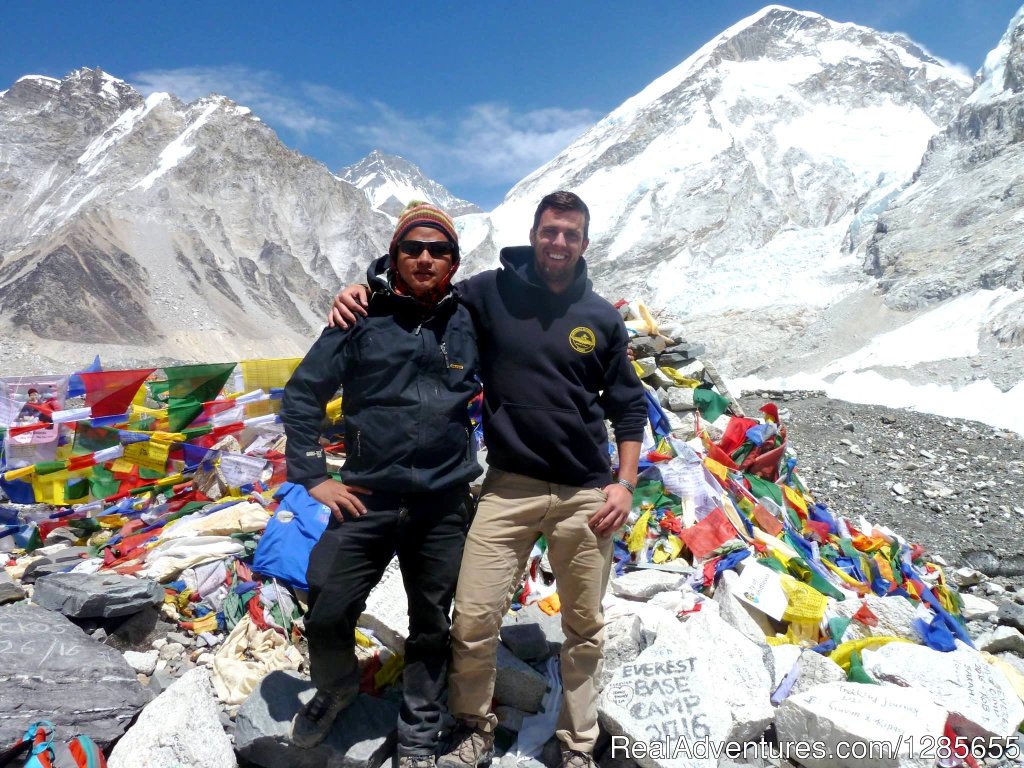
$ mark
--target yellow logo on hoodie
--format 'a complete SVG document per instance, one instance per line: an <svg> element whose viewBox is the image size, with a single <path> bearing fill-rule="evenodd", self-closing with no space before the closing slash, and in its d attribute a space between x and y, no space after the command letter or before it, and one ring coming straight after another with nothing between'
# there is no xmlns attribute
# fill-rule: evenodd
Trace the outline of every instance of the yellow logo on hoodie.
<svg viewBox="0 0 1024 768"><path fill-rule="evenodd" d="M580 326L572 330L569 335L569 342L573 349L582 354L590 353L595 349L596 343L596 338L594 333L590 328Z"/></svg>

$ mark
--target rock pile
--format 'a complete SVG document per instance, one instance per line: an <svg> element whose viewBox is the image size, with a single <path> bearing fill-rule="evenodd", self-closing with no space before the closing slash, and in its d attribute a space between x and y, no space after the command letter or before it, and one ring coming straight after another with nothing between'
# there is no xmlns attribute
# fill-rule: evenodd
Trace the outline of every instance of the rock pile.
<svg viewBox="0 0 1024 768"><path fill-rule="evenodd" d="M693 344L663 335L640 304L622 304L652 416L632 516L616 541L615 570L606 600L606 662L601 674L602 765L764 765L751 756L817 741L826 756L797 759L806 766L843 764L834 754L841 740L916 745L947 738L992 760L1023 718L1024 594L972 568L950 571L888 527L836 512L813 495L787 435L787 409L761 403L758 419L749 418ZM33 719L51 719L62 733L87 732L109 753L111 766L146 764L379 767L393 752L408 603L394 563L368 600L358 636L363 695L317 750L298 751L286 741L291 717L311 694L302 634L303 557L326 523L327 511L283 480L282 434L274 411L274 382L241 395L220 393L231 371L221 368L219 384L197 400L160 401L164 380L156 378L122 401L127 413L104 415L88 404L53 412L51 424L9 426L0 502L0 550L7 559L0 586L0 742L13 742ZM541 540L501 631L495 696L502 767L558 761L551 738L561 692L556 660L563 640L555 584ZM748 750L750 759L714 757L729 743ZM283 539L293 533L288 557L266 557ZM920 755L909 751L885 764L918 765ZM53 445L22 438L53 431ZM139 387L141 372L116 372ZM191 417L160 430L185 409ZM36 451L34 464L11 459Z"/></svg>

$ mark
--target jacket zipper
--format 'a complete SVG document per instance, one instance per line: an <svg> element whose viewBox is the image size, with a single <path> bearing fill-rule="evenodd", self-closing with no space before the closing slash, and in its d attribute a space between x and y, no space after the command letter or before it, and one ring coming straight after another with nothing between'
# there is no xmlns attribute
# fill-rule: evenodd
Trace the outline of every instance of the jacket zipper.
<svg viewBox="0 0 1024 768"><path fill-rule="evenodd" d="M361 430L357 430L356 443L356 455L361 457Z"/></svg>
<svg viewBox="0 0 1024 768"><path fill-rule="evenodd" d="M450 366L447 354L446 343L442 341L439 346L440 350L444 363L445 370L451 367Z"/></svg>

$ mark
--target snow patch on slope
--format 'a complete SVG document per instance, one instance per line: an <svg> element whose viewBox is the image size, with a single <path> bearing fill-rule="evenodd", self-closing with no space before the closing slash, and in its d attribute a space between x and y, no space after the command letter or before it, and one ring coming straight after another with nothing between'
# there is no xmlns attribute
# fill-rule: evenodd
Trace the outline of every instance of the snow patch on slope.
<svg viewBox="0 0 1024 768"><path fill-rule="evenodd" d="M220 107L220 102L215 102L208 105L195 121L160 153L157 168L137 183L133 188L150 189L155 181L173 168L192 153L195 147L186 143L205 123L209 119L210 115Z"/></svg>
<svg viewBox="0 0 1024 768"><path fill-rule="evenodd" d="M1014 16L996 48L989 52L979 73L982 78L981 82L967 100L967 104L972 104L1009 98L1013 96L1013 92L1005 88L1005 73L1007 61L1011 50L1012 38L1015 30L1024 23L1024 6L1022 6Z"/></svg>

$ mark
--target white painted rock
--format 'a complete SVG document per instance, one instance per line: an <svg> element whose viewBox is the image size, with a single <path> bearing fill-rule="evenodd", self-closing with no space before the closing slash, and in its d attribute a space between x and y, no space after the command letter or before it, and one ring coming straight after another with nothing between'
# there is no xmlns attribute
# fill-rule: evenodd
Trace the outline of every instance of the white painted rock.
<svg viewBox="0 0 1024 768"><path fill-rule="evenodd" d="M934 756L926 757L921 753L930 738L933 745L942 734L946 718L946 711L920 692L891 685L876 686L845 682L814 686L803 693L787 698L774 714L776 731L781 749L790 749L790 757L799 757L799 763L809 768L859 768L864 767L933 768ZM874 748L875 760L852 756L844 760L840 755L840 749L854 752L854 742L859 743L858 749ZM917 755L908 755L911 739ZM898 743L903 754L892 755ZM806 755L797 750L808 750Z"/></svg>
<svg viewBox="0 0 1024 768"><path fill-rule="evenodd" d="M1013 734L1024 717L1024 704L1016 695L1007 677L984 661L980 653L964 647L952 652L944 653L923 646L900 643L891 643L875 651L866 650L863 655L865 671L877 679L926 691L935 702L949 711L952 727L965 738L1003 737Z"/></svg>
<svg viewBox="0 0 1024 768"><path fill-rule="evenodd" d="M159 655L159 651L154 649L146 652L125 651L123 655L126 661L135 672L146 675L152 675L155 670Z"/></svg>
<svg viewBox="0 0 1024 768"><path fill-rule="evenodd" d="M604 728L613 736L624 735L638 741L651 742L658 740L674 743L682 736L690 743L707 738L712 742L743 741L759 737L771 722L773 711L770 701L771 679L762 661L761 649L716 615L702 611L675 628L663 627L657 641L633 662L623 664L603 691L599 704L599 715ZM637 759L638 764L647 768L663 767L716 766L718 761L709 755L652 753Z"/></svg>
<svg viewBox="0 0 1024 768"><path fill-rule="evenodd" d="M188 766L192 768L229 768L238 765L230 740L220 723L219 708L213 696L209 669L197 668L186 673L143 709L136 722L116 744L108 761L109 768L152 768L156 766Z"/></svg>
<svg viewBox="0 0 1024 768"><path fill-rule="evenodd" d="M389 563L380 581L371 591L366 602L366 607L357 622L358 626L368 628L387 647L398 653L404 654L405 643L409 633L408 610L408 598L406 594L398 561L396 557Z"/></svg>
<svg viewBox="0 0 1024 768"><path fill-rule="evenodd" d="M629 572L622 575L613 577L611 581L611 590L615 595L629 599L640 600L646 600L661 592L674 590L678 591L686 580L687 576L677 573L665 572L653 569L644 569Z"/></svg>
<svg viewBox="0 0 1024 768"><path fill-rule="evenodd" d="M605 628L603 666L598 677L598 690L603 689L622 665L634 661L647 646L642 629L642 622L639 616L628 615L606 623Z"/></svg>
<svg viewBox="0 0 1024 768"><path fill-rule="evenodd" d="M797 663L797 676L794 684L788 695L798 695L820 685L846 681L847 676L843 668L826 656L805 648L801 653Z"/></svg>
<svg viewBox="0 0 1024 768"><path fill-rule="evenodd" d="M766 635L773 636L775 632L766 616L755 609L748 610L747 606L736 596L737 590L737 583L740 578L739 574L731 570L726 570L721 575L719 583L715 590L713 599L719 606L721 618L743 634L747 638L756 643L764 643Z"/></svg>
<svg viewBox="0 0 1024 768"><path fill-rule="evenodd" d="M676 628L680 623L675 613L660 607L647 603L621 598L608 594L602 602L604 609L606 625L624 616L636 616L640 618L642 635L647 646L653 644L663 627Z"/></svg>
<svg viewBox="0 0 1024 768"><path fill-rule="evenodd" d="M966 621L983 620L987 619L998 614L999 607L993 602L969 593L962 593L960 596L963 602L963 610L962 615Z"/></svg>
<svg viewBox="0 0 1024 768"><path fill-rule="evenodd" d="M901 596L893 596L881 597L870 595L860 599L849 599L832 604L832 610L836 616L851 618L865 602L878 619L878 624L872 627L855 620L851 621L842 639L844 642L869 637L894 636L918 642L922 640L913 626L916 609L912 602Z"/></svg>
<svg viewBox="0 0 1024 768"><path fill-rule="evenodd" d="M767 645L769 653L766 659L766 664L772 677L773 685L773 690L779 686L793 668L801 654L803 648L794 644Z"/></svg>

